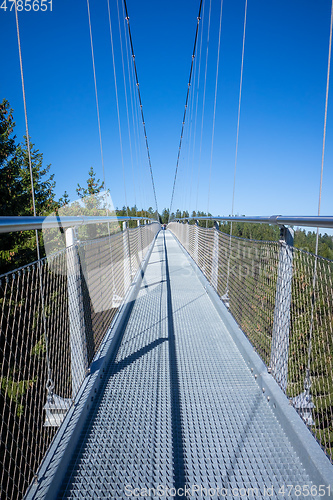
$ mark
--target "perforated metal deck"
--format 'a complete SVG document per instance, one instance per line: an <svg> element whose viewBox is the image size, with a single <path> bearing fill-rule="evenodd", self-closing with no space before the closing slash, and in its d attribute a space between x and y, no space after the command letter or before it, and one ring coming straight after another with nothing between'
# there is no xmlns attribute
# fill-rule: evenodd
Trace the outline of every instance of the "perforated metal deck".
<svg viewBox="0 0 333 500"><path fill-rule="evenodd" d="M289 497L287 485L312 485L311 481L298 457L227 330L190 263L169 231L162 231L157 238L138 297L135 303L114 362L110 364L106 383L98 397L59 493L59 498L127 498L138 496L156 498L175 498L175 489L179 489L177 497L191 493L193 497L233 498L240 497L253 498L284 497L277 492L284 486L288 498L300 498L294 488Z"/></svg>

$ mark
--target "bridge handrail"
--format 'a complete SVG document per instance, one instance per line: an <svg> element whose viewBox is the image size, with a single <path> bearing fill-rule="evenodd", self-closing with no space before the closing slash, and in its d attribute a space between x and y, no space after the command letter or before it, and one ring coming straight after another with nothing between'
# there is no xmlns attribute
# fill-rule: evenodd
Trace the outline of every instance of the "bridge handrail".
<svg viewBox="0 0 333 500"><path fill-rule="evenodd" d="M157 222L156 220L148 217L116 216L35 216L4 216L0 218L0 233L4 233L40 229L60 227L66 228L88 224L129 221L146 220Z"/></svg>
<svg viewBox="0 0 333 500"><path fill-rule="evenodd" d="M193 216L178 218L176 217L169 222L196 220L198 220L226 221L227 222L239 222L260 223L277 225L281 226L284 225L289 225L293 226L295 225L311 227L333 228L333 216L290 216L275 215L271 216L201 216Z"/></svg>

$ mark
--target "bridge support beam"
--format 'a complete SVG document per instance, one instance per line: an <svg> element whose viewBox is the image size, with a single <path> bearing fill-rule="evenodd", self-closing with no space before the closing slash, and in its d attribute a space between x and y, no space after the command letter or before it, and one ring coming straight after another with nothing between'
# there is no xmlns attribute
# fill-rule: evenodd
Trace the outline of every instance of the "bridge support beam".
<svg viewBox="0 0 333 500"><path fill-rule="evenodd" d="M270 366L272 374L283 391L286 393L288 376L288 359L289 345L290 323L290 312L292 292L293 249L292 251L294 236L294 230L284 227L281 228L279 261L275 300L271 352L271 357Z"/></svg>

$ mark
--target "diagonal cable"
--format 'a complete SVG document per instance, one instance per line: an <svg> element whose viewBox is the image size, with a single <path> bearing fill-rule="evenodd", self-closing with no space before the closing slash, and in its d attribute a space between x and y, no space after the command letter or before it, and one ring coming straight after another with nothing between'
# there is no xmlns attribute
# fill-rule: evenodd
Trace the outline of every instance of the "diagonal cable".
<svg viewBox="0 0 333 500"><path fill-rule="evenodd" d="M132 38L128 12L126 0L124 0L124 4L129 37L132 57L134 69L136 84L138 93L139 103L140 107L144 133L146 143L147 155L151 178L154 197L156 209L156 216L158 216L158 207L154 180L151 161L149 146L148 142L145 122L142 103L140 90L137 70L134 51L133 42Z"/></svg>

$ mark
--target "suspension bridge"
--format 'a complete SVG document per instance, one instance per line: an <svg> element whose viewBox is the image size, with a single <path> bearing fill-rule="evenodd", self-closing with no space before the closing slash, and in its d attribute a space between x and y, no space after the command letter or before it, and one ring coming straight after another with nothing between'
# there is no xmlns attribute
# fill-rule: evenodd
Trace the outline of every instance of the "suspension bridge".
<svg viewBox="0 0 333 500"><path fill-rule="evenodd" d="M37 215L32 181L34 216L0 217L0 234L36 231L37 260L0 276L1 374L1 497L34 499L73 498L281 498L330 498L333 494L333 261L318 255L319 229L333 229L333 216L320 215L321 189L317 216L234 216L234 209L247 10L245 1L232 206L231 216L172 216L187 115L196 98L191 97L204 3L200 2L171 200L168 224L161 224L127 6L124 0L123 19L128 38L126 48L132 60L133 90L137 89L137 118L141 122L155 215L118 215L109 202L107 192L82 206L74 205L48 217ZM236 237L232 232L233 224L246 222L279 227L279 237L275 242ZM293 226L317 228L315 253L295 247ZM105 184L102 139L90 13L90 5L87 1L101 156ZM14 2L19 51L27 137L29 137L19 27L19 2ZM323 177L333 18L332 7L321 173ZM221 1L213 124L215 120L222 12ZM226 222L231 224L229 235L224 232ZM113 44L109 2L110 37ZM29 150L29 172L33 172ZM93 206L96 213L84 209Z"/></svg>

